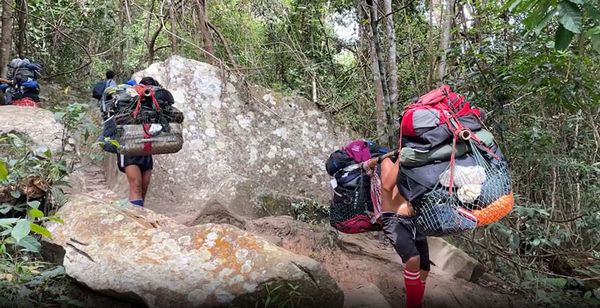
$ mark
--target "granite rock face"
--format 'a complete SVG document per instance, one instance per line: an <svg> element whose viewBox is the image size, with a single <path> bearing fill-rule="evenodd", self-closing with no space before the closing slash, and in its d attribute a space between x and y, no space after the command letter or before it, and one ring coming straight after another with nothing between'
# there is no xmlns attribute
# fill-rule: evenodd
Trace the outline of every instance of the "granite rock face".
<svg viewBox="0 0 600 308"><path fill-rule="evenodd" d="M251 218L269 215L284 214L291 201L312 200L327 203L330 195L329 179L324 167L325 161L331 152L350 139L349 134L335 124L312 103L301 97L283 97L262 88L242 85L215 66L176 56L172 56L164 62L156 63L135 75L138 80L145 76L152 76L171 92L175 99L175 106L184 113L184 145L182 150L175 154L154 156L154 166L152 183L147 201L148 207L165 214L184 213L193 220L193 212L201 213L205 205L216 200L237 214Z"/></svg>
<svg viewBox="0 0 600 308"><path fill-rule="evenodd" d="M49 149L54 153L61 151L63 126L55 120L53 113L47 110L39 108L7 105L8 106L0 106L0 134L15 132L25 134L31 139L32 145L32 150L44 152L39 148Z"/></svg>
<svg viewBox="0 0 600 308"><path fill-rule="evenodd" d="M53 235L44 249L50 258L63 264L68 275L93 289L113 296L132 300L150 307L208 307L233 305L239 307L251 307L265 300L268 292L282 292L280 298L290 297L302 306L341 307L344 301L343 294L335 282L319 263L309 258L292 253L256 236L229 225L206 224L189 227L177 224L170 219L143 208L131 206L123 207L85 195L72 195L69 202L56 213L64 220L64 224L52 223L47 226Z"/></svg>

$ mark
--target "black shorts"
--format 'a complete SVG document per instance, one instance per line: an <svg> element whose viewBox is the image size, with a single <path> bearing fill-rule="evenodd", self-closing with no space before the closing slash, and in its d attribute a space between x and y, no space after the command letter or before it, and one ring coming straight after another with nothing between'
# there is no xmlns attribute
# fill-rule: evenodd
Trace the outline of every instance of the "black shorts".
<svg viewBox="0 0 600 308"><path fill-rule="evenodd" d="M385 236L389 239L397 253L401 257L403 262L406 263L411 257L420 256L420 266L421 270L430 271L430 263L427 239L425 235L418 231L415 224L414 217L404 216L387 212L383 212L381 218L382 225Z"/></svg>
<svg viewBox="0 0 600 308"><path fill-rule="evenodd" d="M151 155L145 156L130 156L119 154L117 154L117 164L118 168L121 172L125 172L125 167L131 165L137 165L140 169L142 173L149 170L152 170L153 166L153 160Z"/></svg>

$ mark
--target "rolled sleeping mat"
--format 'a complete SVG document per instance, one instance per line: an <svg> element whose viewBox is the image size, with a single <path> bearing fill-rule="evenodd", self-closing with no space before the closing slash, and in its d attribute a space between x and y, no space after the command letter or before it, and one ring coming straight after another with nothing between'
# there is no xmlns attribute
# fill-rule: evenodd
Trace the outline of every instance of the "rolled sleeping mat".
<svg viewBox="0 0 600 308"><path fill-rule="evenodd" d="M172 106L168 106L162 110L162 114L167 122L172 123L183 123L184 117L182 112L176 108ZM114 116L118 125L131 125L136 124L137 120L133 118L131 113L128 108L118 107L117 106L117 110L122 110ZM145 117L150 119L154 121L159 121L159 115L156 111L152 110L144 110ZM125 102L122 104L129 106L134 103ZM121 111L126 109L126 113Z"/></svg>
<svg viewBox="0 0 600 308"><path fill-rule="evenodd" d="M121 154L133 156L140 156L162 154L168 154L175 153L181 150L183 144L182 129L182 125L178 123L170 123L170 131L168 132L162 131L155 135L148 137L144 130L143 125L119 125L117 128L117 139L120 145L119 150Z"/></svg>

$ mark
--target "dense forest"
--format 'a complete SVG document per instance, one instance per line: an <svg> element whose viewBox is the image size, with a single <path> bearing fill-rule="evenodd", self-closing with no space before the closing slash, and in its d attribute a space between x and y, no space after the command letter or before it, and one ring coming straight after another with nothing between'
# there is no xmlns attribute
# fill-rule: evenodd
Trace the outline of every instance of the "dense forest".
<svg viewBox="0 0 600 308"><path fill-rule="evenodd" d="M134 72L175 54L209 63L242 77L244 82L256 84L290 95L303 96L359 135L392 146L397 142L398 119L403 108L414 98L445 82L487 111L487 124L497 137L510 165L516 200L514 211L499 223L450 240L487 266L487 270L502 278L507 287L528 291L542 305L575 301L591 305L600 305L600 81L600 3L596 0L425 0L145 0L3 0L0 51L0 68L14 57L27 57L43 65L41 82L58 83L85 91L109 69L115 70L120 83L129 79Z"/></svg>

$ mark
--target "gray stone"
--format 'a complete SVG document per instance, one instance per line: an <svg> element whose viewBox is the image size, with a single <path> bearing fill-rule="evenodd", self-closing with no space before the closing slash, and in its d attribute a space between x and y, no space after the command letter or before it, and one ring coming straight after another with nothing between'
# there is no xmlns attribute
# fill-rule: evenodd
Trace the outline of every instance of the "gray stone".
<svg viewBox="0 0 600 308"><path fill-rule="evenodd" d="M485 267L476 260L460 249L454 246L441 238L435 237L428 237L429 250L430 254L430 259L436 266L432 267L432 271L439 271L451 276L473 282L480 278L485 272Z"/></svg>
<svg viewBox="0 0 600 308"><path fill-rule="evenodd" d="M33 143L32 148L37 152L42 151L48 148L54 153L61 151L63 126L59 123L55 121L53 113L44 109L31 107L13 106L7 106L0 106L0 134L15 132L26 134L30 138Z"/></svg>
<svg viewBox="0 0 600 308"><path fill-rule="evenodd" d="M329 180L323 164L330 153L342 144L350 140L350 136L335 129L333 121L312 103L300 97L284 97L258 87L235 84L233 78L214 66L176 56L172 56L164 62L156 63L134 76L139 80L143 76L152 76L173 93L175 104L185 115L183 126L184 142L183 149L175 154L154 156L153 177L147 201L148 207L169 215L186 215L188 224L196 218L190 210L199 216L209 200L217 200L234 212L250 218L260 217L270 214L263 207L263 201L266 197L280 207L289 207L290 200L307 198L327 203L330 195Z"/></svg>
<svg viewBox="0 0 600 308"><path fill-rule="evenodd" d="M343 306L343 294L335 282L319 263L307 257L297 255L274 245L261 238L229 225L206 224L189 227L177 224L170 219L140 207L123 207L84 195L72 195L69 202L56 213L64 220L64 224L52 223L46 225L54 236L46 244L45 251L64 266L67 274L91 288L110 295L135 301L151 307L200 307L233 305L239 307L251 307L270 296L286 299L290 298L300 306L339 307ZM298 287L293 291L290 286Z"/></svg>
<svg viewBox="0 0 600 308"><path fill-rule="evenodd" d="M392 306L388 303L386 299L381 293L381 291L378 287L371 283L368 283L364 285L354 285L344 288L345 292L345 299L344 308L391 308Z"/></svg>

